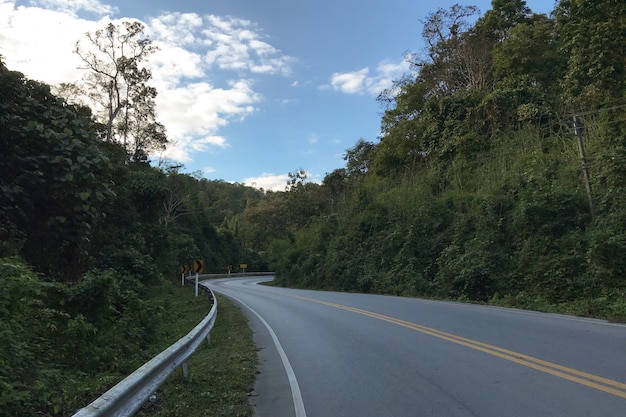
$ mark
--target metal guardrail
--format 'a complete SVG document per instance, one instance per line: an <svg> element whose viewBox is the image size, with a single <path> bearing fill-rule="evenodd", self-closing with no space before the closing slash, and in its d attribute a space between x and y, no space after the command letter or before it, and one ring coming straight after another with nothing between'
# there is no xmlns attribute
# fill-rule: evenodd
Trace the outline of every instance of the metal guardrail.
<svg viewBox="0 0 626 417"><path fill-rule="evenodd" d="M199 274L199 279L204 279L227 278L253 277L262 276L273 276L277 273L273 272L234 272L230 273L226 273L204 274ZM188 281L195 280L195 275L192 274L184 278Z"/></svg>
<svg viewBox="0 0 626 417"><path fill-rule="evenodd" d="M207 279L230 278L250 277L265 276L275 276L275 272L238 272L234 273L229 273L205 274L191 274L187 276L182 276L182 283L188 282L191 283L195 283L196 287L196 297L198 294L198 285L200 279Z"/></svg>
<svg viewBox="0 0 626 417"><path fill-rule="evenodd" d="M146 363L86 407L79 411L71 417L124 417L133 415L169 376L177 367L182 366L185 378L188 372L187 361L205 339L209 341L210 337L209 333L213 327L217 314L217 301L213 293L209 288L205 287L209 292L213 304L209 313L192 331L155 357Z"/></svg>

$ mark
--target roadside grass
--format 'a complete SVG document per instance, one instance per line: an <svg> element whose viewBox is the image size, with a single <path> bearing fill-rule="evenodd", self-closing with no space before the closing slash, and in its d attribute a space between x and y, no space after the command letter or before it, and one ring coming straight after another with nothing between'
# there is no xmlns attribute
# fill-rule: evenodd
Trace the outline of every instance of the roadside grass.
<svg viewBox="0 0 626 417"><path fill-rule="evenodd" d="M237 306L225 297L217 295L218 313L215 324L210 334L210 343L204 342L189 359L190 379L185 381L180 369L175 370L157 392L156 401L145 405L136 415L147 417L186 417L207 416L251 417L254 412L249 399L257 372L257 350L246 318ZM201 290L195 298L193 286L172 288L171 294L164 295L164 302L170 315L161 339L170 341L165 347L170 345L193 329L209 312L207 292Z"/></svg>

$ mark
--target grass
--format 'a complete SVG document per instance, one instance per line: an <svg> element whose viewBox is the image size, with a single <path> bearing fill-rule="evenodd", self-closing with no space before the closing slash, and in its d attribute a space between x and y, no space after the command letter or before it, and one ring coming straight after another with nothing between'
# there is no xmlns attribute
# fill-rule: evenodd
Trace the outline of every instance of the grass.
<svg viewBox="0 0 626 417"><path fill-rule="evenodd" d="M186 417L207 416L249 417L253 415L253 408L249 400L257 370L257 350L246 318L237 306L222 296L217 296L218 312L215 324L210 334L210 343L204 342L189 360L190 380L185 382L181 370L176 370L158 390L156 401L135 415L145 417ZM192 286L174 288L167 298L166 304L171 320L165 327L165 332L171 336L171 343L186 334L205 317L209 310L206 293L202 290L196 298Z"/></svg>

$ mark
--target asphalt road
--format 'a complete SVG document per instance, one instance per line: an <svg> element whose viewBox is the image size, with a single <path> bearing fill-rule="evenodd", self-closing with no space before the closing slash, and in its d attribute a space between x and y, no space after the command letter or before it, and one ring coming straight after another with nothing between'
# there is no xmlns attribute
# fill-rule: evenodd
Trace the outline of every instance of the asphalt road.
<svg viewBox="0 0 626 417"><path fill-rule="evenodd" d="M238 279L204 281L215 291L234 300L249 318L259 350L260 366L253 399L257 417L400 417L411 416L466 417L538 417L559 416L626 417L626 326L602 321L500 308L397 297L286 289L256 284L268 277L249 277Z"/></svg>

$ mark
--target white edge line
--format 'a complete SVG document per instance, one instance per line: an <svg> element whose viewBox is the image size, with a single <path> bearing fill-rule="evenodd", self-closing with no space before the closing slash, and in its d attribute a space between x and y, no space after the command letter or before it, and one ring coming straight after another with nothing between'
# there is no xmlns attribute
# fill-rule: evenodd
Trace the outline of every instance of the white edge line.
<svg viewBox="0 0 626 417"><path fill-rule="evenodd" d="M298 382L292 367L284 350L277 336L271 327L256 311L239 299L231 295L227 295L228 297L233 299L251 311L262 323L266 328L270 334L277 350L279 354L288 378L293 400L295 413L295 417L306 417L306 414L302 397Z"/></svg>

